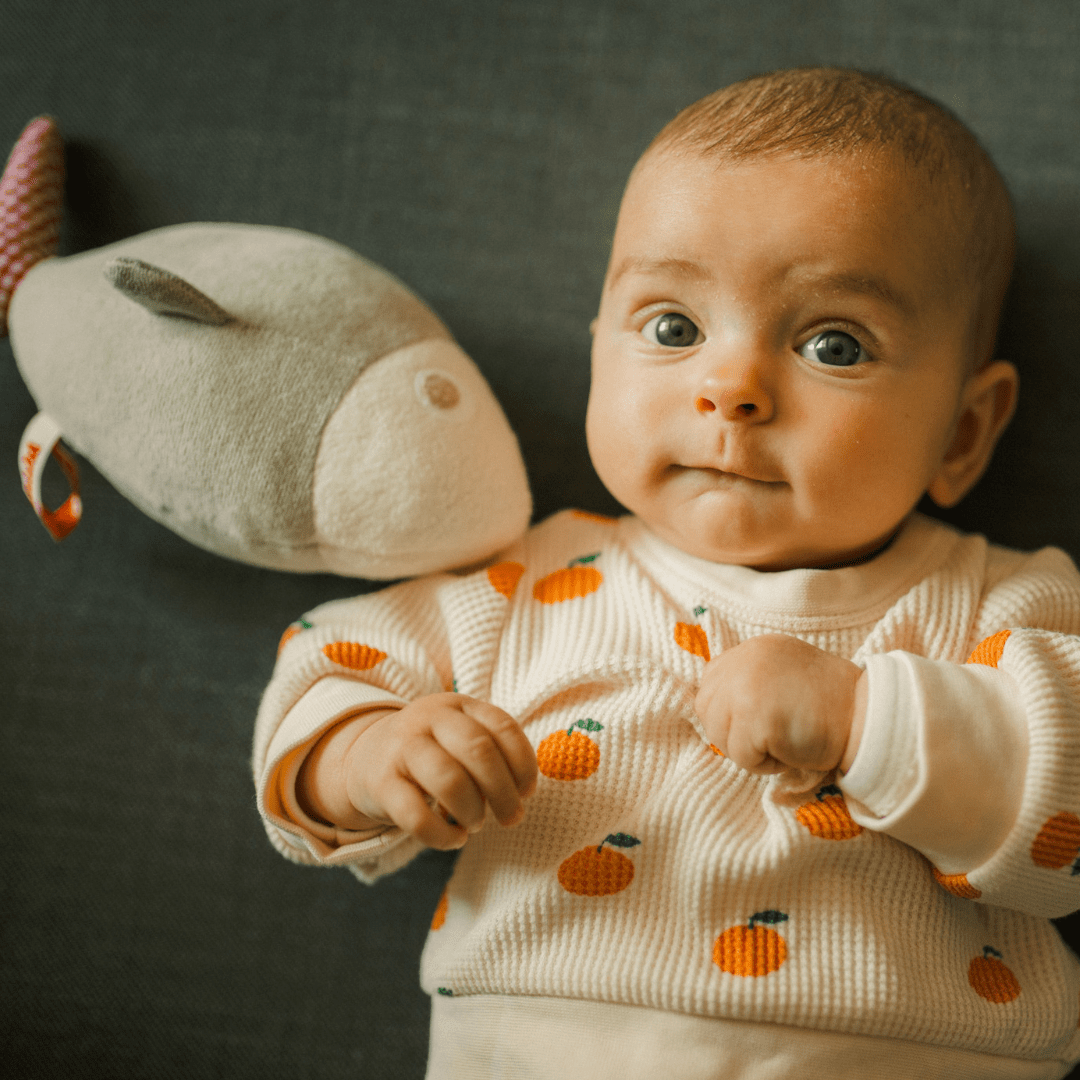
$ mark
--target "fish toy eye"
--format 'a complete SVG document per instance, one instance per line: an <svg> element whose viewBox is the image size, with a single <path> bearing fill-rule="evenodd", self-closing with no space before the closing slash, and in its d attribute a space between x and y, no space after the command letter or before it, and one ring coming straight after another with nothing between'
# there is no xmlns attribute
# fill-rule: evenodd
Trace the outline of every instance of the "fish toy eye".
<svg viewBox="0 0 1080 1080"><path fill-rule="evenodd" d="M702 338L700 330L690 318L678 312L667 312L650 319L642 329L643 336L652 343L670 347L687 347L698 343Z"/></svg>

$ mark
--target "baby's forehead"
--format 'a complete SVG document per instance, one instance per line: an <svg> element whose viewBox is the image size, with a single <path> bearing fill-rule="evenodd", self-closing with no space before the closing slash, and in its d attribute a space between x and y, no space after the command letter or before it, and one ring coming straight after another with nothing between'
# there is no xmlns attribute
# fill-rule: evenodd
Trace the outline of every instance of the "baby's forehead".
<svg viewBox="0 0 1080 1080"><path fill-rule="evenodd" d="M777 202L796 202L809 173L816 177L824 170L839 180L830 212L847 221L860 221L860 213L868 204L881 209L883 213L864 216L867 232L883 220L901 217L922 236L927 257L941 268L954 267L957 275L972 264L967 255L979 232L979 201L966 178L946 168L930 169L909 162L899 153L878 147L863 152L844 150L812 154L774 153L730 157L723 154L660 147L648 150L634 167L626 190L633 212L660 210L677 202L699 207L699 215L725 213L723 195L714 200L685 198L696 187L707 194L712 185L724 192L724 179L731 174L741 175L758 197L730 206L730 213L765 218L771 229L799 228L798 217L775 212ZM757 184L756 175L771 172L768 183ZM784 168L768 170L779 162Z"/></svg>
<svg viewBox="0 0 1080 1080"><path fill-rule="evenodd" d="M787 151L767 152L734 156L722 152L661 146L648 149L633 167L627 188L636 183L648 186L654 195L661 198L684 187L687 182L686 169L679 170L679 163L688 164L704 184L713 176L720 177L727 173L751 174L777 163L788 163L793 167L787 171L792 183L798 183L798 167L803 164L809 173L825 162L834 167L837 176L847 175L877 185L884 194L907 193L922 198L927 217L933 217L940 209L943 198L956 211L975 205L972 186L963 176L949 168L928 168L908 161L900 152L880 147L863 150L828 150L810 154Z"/></svg>

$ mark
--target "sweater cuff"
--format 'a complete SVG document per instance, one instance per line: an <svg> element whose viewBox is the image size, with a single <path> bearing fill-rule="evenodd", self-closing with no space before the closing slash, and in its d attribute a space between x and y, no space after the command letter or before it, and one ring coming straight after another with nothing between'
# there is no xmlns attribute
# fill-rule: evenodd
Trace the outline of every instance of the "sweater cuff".
<svg viewBox="0 0 1080 1080"><path fill-rule="evenodd" d="M374 859L406 838L399 829L386 826L356 831L342 829L311 818L299 805L295 792L296 779L303 762L318 740L331 728L351 715L383 708L400 708L405 702L395 695L352 679L338 676L326 676L314 684L287 714L270 744L257 795L260 814L282 834L282 838L292 849L309 851L320 863L339 865Z"/></svg>
<svg viewBox="0 0 1080 1080"><path fill-rule="evenodd" d="M1017 817L1023 792L1027 755L1027 727L1017 683L1005 672L982 665L942 663L899 651L869 656L866 666L869 689L863 736L853 765L840 782L856 822L870 829L883 832L924 853L944 874L966 873L985 863L1005 840Z"/></svg>

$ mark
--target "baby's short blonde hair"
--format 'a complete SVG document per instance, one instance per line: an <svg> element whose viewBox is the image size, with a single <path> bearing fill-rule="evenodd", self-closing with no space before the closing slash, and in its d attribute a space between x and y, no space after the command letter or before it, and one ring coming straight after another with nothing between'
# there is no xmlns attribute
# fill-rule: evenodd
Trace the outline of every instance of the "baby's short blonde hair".
<svg viewBox="0 0 1080 1080"><path fill-rule="evenodd" d="M925 180L936 210L943 204L951 211L961 243L960 266L972 310L972 353L976 367L991 359L1004 296L1011 277L1015 251L1015 223L1007 187L992 160L969 129L946 108L906 86L882 76L849 69L797 68L760 75L718 90L684 109L657 135L645 156L664 151L688 151L735 161L776 154L792 154L806 157L886 154L899 159Z"/></svg>

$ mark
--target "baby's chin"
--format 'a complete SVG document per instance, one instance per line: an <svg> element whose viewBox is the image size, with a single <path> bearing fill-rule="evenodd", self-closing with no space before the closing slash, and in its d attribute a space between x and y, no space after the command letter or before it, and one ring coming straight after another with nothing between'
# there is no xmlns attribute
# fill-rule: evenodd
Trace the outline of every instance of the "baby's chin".
<svg viewBox="0 0 1080 1080"><path fill-rule="evenodd" d="M699 513L687 512L683 520L671 521L668 517L638 513L638 516L653 533L684 553L713 563L743 566L755 569L784 569L791 568L785 564L797 556L775 537L755 527L741 527L729 516L723 529L712 528L707 521L701 521L700 506Z"/></svg>
<svg viewBox="0 0 1080 1080"><path fill-rule="evenodd" d="M840 544L824 541L819 544L808 543L805 531L777 527L750 514L728 513L716 521L718 515L704 512L712 509L699 503L695 506L683 507L683 512L675 517L636 512L638 516L652 532L684 553L715 563L741 566L761 572L778 572L795 569L835 568L867 560L888 545L896 530L892 530L887 537L860 538Z"/></svg>

